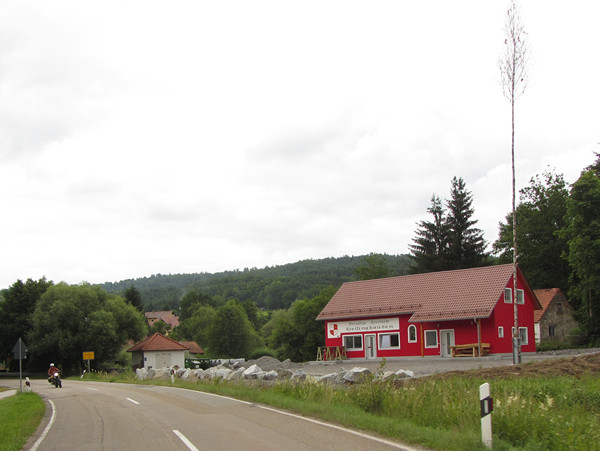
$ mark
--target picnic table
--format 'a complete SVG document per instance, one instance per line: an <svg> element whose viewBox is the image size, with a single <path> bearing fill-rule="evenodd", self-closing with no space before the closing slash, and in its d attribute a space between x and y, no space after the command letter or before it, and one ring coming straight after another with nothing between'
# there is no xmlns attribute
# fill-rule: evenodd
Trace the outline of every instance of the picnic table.
<svg viewBox="0 0 600 451"><path fill-rule="evenodd" d="M487 355L489 353L490 345L489 343L471 343L469 344L465 344L450 346L452 357L479 357ZM479 351L481 345L481 356Z"/></svg>

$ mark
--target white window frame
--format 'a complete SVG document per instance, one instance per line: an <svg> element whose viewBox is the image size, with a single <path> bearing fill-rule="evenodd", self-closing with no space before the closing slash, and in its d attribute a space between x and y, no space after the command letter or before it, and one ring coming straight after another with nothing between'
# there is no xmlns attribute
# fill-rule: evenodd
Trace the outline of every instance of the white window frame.
<svg viewBox="0 0 600 451"><path fill-rule="evenodd" d="M499 326L498 329L498 338L504 338L504 330L503 326Z"/></svg>
<svg viewBox="0 0 600 451"><path fill-rule="evenodd" d="M425 348L438 348L439 346L439 342L437 330L433 329L435 330L427 330L424 332L425 340ZM435 344L431 344L429 336L430 337L433 332L435 339Z"/></svg>
<svg viewBox="0 0 600 451"><path fill-rule="evenodd" d="M378 339L379 349L400 349L400 333L398 332L389 332L384 333L379 333L378 335ZM390 336L390 345L388 346L384 346L383 340L384 341L385 336ZM391 345L391 336L395 336L397 337L398 345L394 346L395 345Z"/></svg>
<svg viewBox="0 0 600 451"><path fill-rule="evenodd" d="M348 350L354 351L355 350L363 350L364 348L364 338L362 334L354 334L350 335L344 335L343 337L343 341L344 347ZM346 343L346 338L350 338L351 336L353 339L353 343L352 343L354 346L354 338L356 337L360 337L361 346L359 347L348 347Z"/></svg>
<svg viewBox="0 0 600 451"><path fill-rule="evenodd" d="M519 327L520 343L522 345L528 345L528 328L526 327ZM514 327L511 328L512 335L514 338L514 333L515 329Z"/></svg>
<svg viewBox="0 0 600 451"><path fill-rule="evenodd" d="M504 303L512 304L512 290L509 288L504 288Z"/></svg>
<svg viewBox="0 0 600 451"><path fill-rule="evenodd" d="M408 326L408 342L411 343L416 343L418 340L417 329L415 325L413 324L412 324ZM411 339L411 330L414 330L414 339Z"/></svg>
<svg viewBox="0 0 600 451"><path fill-rule="evenodd" d="M522 289L517 289L517 302L515 303L523 305L525 303L524 298L524 290Z"/></svg>

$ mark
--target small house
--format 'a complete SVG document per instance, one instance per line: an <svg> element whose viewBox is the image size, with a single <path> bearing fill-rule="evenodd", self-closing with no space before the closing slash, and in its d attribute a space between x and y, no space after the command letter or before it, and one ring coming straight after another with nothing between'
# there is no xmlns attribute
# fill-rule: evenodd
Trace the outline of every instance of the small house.
<svg viewBox="0 0 600 451"><path fill-rule="evenodd" d="M144 314L147 320L149 326L152 327L156 322L161 321L165 323L171 330L179 325L179 318L171 311L157 311L155 312L145 312Z"/></svg>
<svg viewBox="0 0 600 451"><path fill-rule="evenodd" d="M188 350L188 347L159 333L156 333L147 337L147 338L131 347L126 351L132 353L132 364L133 368L160 368L177 366L181 368L185 367L185 355Z"/></svg>
<svg viewBox="0 0 600 451"><path fill-rule="evenodd" d="M515 303L518 311L518 326L522 352L535 352L534 314L541 306L520 270L517 271L517 293L513 292L513 264L500 265L351 282L344 283L316 318L324 322L326 349L343 349L342 353L346 358L371 359L386 357L419 356L438 356L447 357L458 355L475 355L512 353Z"/></svg>
<svg viewBox="0 0 600 451"><path fill-rule="evenodd" d="M536 343L550 342L565 343L569 342L569 336L572 330L576 328L578 324L574 317L574 310L564 294L559 288L551 288L549 289L542 289L534 291L542 307L542 310L536 310L534 314L535 330Z"/></svg>

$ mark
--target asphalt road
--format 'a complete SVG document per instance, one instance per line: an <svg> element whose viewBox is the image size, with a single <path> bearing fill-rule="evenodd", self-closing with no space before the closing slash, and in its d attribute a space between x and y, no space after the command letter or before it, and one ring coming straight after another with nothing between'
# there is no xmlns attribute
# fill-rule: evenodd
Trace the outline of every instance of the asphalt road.
<svg viewBox="0 0 600 451"><path fill-rule="evenodd" d="M33 389L47 401L47 415L35 436L27 443L26 450L178 450L316 450L371 450L410 449L412 448L357 432L290 414L267 407L194 391L168 387L74 381L64 380L62 389L55 388L43 380L33 380ZM1 384L19 389L19 380L7 380Z"/></svg>

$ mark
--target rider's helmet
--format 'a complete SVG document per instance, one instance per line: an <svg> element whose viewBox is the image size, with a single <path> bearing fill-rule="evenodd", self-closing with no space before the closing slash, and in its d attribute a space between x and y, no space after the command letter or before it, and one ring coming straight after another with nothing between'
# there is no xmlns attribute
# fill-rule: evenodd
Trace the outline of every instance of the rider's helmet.
<svg viewBox="0 0 600 451"><path fill-rule="evenodd" d="M55 365L52 363L50 363L50 367L53 367Z"/></svg>

